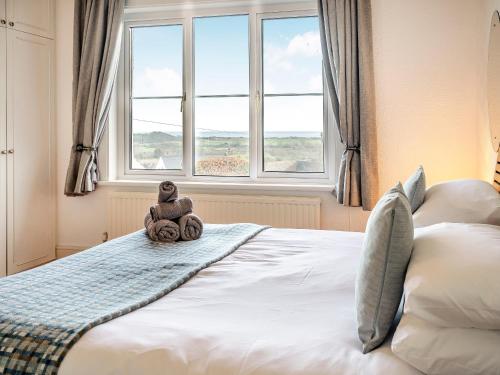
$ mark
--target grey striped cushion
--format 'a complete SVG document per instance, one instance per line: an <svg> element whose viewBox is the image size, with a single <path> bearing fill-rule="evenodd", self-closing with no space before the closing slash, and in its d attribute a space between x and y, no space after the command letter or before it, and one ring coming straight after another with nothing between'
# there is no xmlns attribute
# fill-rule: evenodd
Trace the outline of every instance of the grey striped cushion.
<svg viewBox="0 0 500 375"><path fill-rule="evenodd" d="M413 224L410 206L408 200L403 191L403 186L399 183L389 191L378 201L369 218L363 245L363 250L356 282L356 305L359 337L363 345L363 354L371 351L383 342L389 331L401 300L406 270L413 247Z"/></svg>
<svg viewBox="0 0 500 375"><path fill-rule="evenodd" d="M404 185L404 190L407 197L410 203L411 209L412 214L423 204L424 200L426 189L425 173L423 167L419 165L419 167L412 176L410 176Z"/></svg>

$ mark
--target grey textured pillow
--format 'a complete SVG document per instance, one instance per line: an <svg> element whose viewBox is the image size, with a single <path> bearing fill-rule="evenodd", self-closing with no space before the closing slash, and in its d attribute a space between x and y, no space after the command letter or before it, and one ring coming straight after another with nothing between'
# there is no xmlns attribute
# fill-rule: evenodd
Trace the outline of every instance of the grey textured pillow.
<svg viewBox="0 0 500 375"><path fill-rule="evenodd" d="M363 346L363 353L368 353L382 343L389 332L400 303L403 291L403 287L407 266L412 252L414 232L410 205L400 182L395 187L389 190L378 202L369 217L363 245L363 249L356 281L356 304L358 328L358 334Z"/></svg>
<svg viewBox="0 0 500 375"><path fill-rule="evenodd" d="M412 214L421 206L424 201L425 194L426 190L426 186L425 175L423 167L419 165L419 167L413 175L408 178L404 185L404 190L407 197L410 203L411 209Z"/></svg>

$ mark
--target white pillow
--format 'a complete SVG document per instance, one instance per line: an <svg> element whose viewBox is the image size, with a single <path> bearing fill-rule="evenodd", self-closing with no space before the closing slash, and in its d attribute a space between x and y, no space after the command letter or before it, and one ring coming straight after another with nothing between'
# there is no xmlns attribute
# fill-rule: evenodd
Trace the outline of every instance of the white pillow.
<svg viewBox="0 0 500 375"><path fill-rule="evenodd" d="M500 227L481 224L443 223L415 230L414 248L407 271L404 285L405 301L404 311L438 326L489 329L500 329Z"/></svg>
<svg viewBox="0 0 500 375"><path fill-rule="evenodd" d="M479 180L456 180L435 185L426 190L424 202L416 211L413 216L415 228L421 227L443 222L478 223L487 224L500 225L500 196L493 186L487 182Z"/></svg>
<svg viewBox="0 0 500 375"><path fill-rule="evenodd" d="M410 315L403 315L392 340L392 351L400 358L426 374L498 374L500 370L500 357L499 353L500 343L500 330L487 330L456 328L440 328L418 319Z"/></svg>

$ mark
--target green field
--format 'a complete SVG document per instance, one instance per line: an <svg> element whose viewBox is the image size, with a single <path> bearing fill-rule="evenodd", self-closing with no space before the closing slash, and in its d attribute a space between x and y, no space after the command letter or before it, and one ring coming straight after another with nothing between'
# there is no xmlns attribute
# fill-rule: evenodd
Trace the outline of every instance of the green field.
<svg viewBox="0 0 500 375"><path fill-rule="evenodd" d="M249 142L247 137L226 137L212 136L210 137L198 137L195 144L196 156L196 175L245 176L249 174ZM295 137L291 136L266 138L264 143L265 171L292 172L323 172L323 146L322 139L318 137ZM182 158L182 137L159 132L134 134L133 141L133 152L135 160L145 169L157 169L159 161L177 166Z"/></svg>

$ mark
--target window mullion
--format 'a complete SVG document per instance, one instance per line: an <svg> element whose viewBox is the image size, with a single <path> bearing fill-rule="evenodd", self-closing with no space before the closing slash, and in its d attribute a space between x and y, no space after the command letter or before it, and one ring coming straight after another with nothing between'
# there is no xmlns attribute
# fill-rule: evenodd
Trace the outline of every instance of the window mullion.
<svg viewBox="0 0 500 375"><path fill-rule="evenodd" d="M251 13L249 16L249 76L250 83L249 88L249 109L250 123L249 135L250 139L249 162L249 170L250 178L255 179L258 177L258 159L259 145L258 138L259 134L258 130L259 122L258 120L259 112L257 96L258 88L258 58L257 53L259 45L257 34L257 17L255 13Z"/></svg>
<svg viewBox="0 0 500 375"><path fill-rule="evenodd" d="M262 19L260 15L256 15L254 18L254 74L255 90L253 96L255 103L254 107L255 119L254 123L255 125L255 138L254 159L255 163L254 170L256 174L255 177L258 178L262 175L263 171L263 111L263 97L262 76L263 72L262 39L262 32L261 28L262 24Z"/></svg>
<svg viewBox="0 0 500 375"><path fill-rule="evenodd" d="M186 17L184 24L184 68L183 81L185 97L184 110L183 116L184 124L183 165L183 169L186 176L190 178L193 176L193 162L194 158L193 154L194 150L193 143L194 145L194 133L193 129L194 123L193 119L194 111L193 88L193 32L192 17Z"/></svg>

